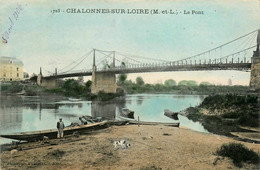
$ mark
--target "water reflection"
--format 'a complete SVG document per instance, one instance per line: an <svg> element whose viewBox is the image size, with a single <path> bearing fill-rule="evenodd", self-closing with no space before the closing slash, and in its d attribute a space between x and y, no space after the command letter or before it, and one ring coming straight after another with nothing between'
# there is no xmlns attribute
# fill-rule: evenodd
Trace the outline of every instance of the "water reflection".
<svg viewBox="0 0 260 170"><path fill-rule="evenodd" d="M0 125L1 129L0 131L2 132L6 130L2 129L2 128L4 125L9 126L11 125L18 129L21 128L22 123L23 119L22 115L21 113L23 112L22 108L15 108L7 107L3 109L1 106L0 111Z"/></svg>
<svg viewBox="0 0 260 170"><path fill-rule="evenodd" d="M137 96L137 105L142 105L144 98L143 96Z"/></svg>
<svg viewBox="0 0 260 170"><path fill-rule="evenodd" d="M123 107L135 111L134 117L136 118L139 116L140 120L145 121L168 122L173 122L175 121L165 116L164 115L164 109L168 109L175 112L182 110L188 107L197 105L202 101L205 96L185 95L155 94L140 94L136 95L128 95L119 99L112 103L110 102L73 101L60 99L51 100L43 97L32 97L10 96L1 96L0 111L0 125L1 133L5 133L49 129L56 129L56 123L59 118L63 118L65 125L68 125L72 122L78 121L79 116L87 115L95 117L105 117L108 119L116 119L118 114L119 116ZM201 124L192 122L185 117L179 116L180 125L199 131L206 132L206 131Z"/></svg>
<svg viewBox="0 0 260 170"><path fill-rule="evenodd" d="M114 103L99 102L95 101L97 102L92 102L91 107L91 116L95 118L99 117L103 117L110 120L114 120L116 116L116 104Z"/></svg>

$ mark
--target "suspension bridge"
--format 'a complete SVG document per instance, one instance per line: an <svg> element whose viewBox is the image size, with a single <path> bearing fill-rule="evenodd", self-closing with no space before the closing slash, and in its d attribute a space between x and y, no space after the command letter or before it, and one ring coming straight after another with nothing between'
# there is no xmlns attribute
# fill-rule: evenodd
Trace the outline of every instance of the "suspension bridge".
<svg viewBox="0 0 260 170"><path fill-rule="evenodd" d="M92 50L85 55L79 58L60 69L55 68L55 73L48 71L47 76L43 76L41 68L37 81L38 85L44 86L48 88L52 88L57 86L56 80L63 78L83 76L92 76L92 92L96 93L102 90L106 92L116 92L116 81L115 74L132 73L157 72L184 71L199 71L222 70L228 70L251 71L250 86L253 90L260 89L260 54L259 50L260 38L260 30L256 30L236 38L230 41L216 47L195 55L176 60L165 60L161 57L155 58L141 56L115 51L108 51L97 49ZM83 69L77 69L81 67Z"/></svg>

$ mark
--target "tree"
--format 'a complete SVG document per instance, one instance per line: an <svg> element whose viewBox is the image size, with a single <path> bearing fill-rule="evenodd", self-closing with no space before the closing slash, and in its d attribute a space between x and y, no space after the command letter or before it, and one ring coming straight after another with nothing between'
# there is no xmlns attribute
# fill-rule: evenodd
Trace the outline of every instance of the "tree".
<svg viewBox="0 0 260 170"><path fill-rule="evenodd" d="M127 79L127 75L125 74L120 74L119 77L119 82L120 84L124 84L125 80Z"/></svg>
<svg viewBox="0 0 260 170"><path fill-rule="evenodd" d="M202 82L201 81L200 86L205 85L203 86L208 86L212 84L208 82Z"/></svg>
<svg viewBox="0 0 260 170"><path fill-rule="evenodd" d="M89 91L91 90L92 81L88 80L85 85L88 92Z"/></svg>
<svg viewBox="0 0 260 170"><path fill-rule="evenodd" d="M72 79L67 79L69 80L66 80L63 86L63 88L65 91L65 95L70 96L74 96L81 95L84 91L84 87L80 85L79 84L76 80Z"/></svg>
<svg viewBox="0 0 260 170"><path fill-rule="evenodd" d="M137 77L136 79L136 83L139 87L140 86L144 85L144 82L142 77Z"/></svg>
<svg viewBox="0 0 260 170"><path fill-rule="evenodd" d="M176 86L176 81L172 79L169 79L165 81L164 84L167 88L168 87Z"/></svg>
<svg viewBox="0 0 260 170"><path fill-rule="evenodd" d="M193 80L183 80L179 82L178 85L187 86L197 86L197 82Z"/></svg>
<svg viewBox="0 0 260 170"><path fill-rule="evenodd" d="M68 90L73 90L77 89L78 85L79 86L77 81L73 79L70 79L66 80L63 86L64 89L70 91Z"/></svg>

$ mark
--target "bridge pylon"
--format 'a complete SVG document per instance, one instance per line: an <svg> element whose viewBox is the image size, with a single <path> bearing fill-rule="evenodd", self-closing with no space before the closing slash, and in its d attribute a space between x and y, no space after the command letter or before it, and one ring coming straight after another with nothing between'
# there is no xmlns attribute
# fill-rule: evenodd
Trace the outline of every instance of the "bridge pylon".
<svg viewBox="0 0 260 170"><path fill-rule="evenodd" d="M259 50L260 42L260 28L258 31L257 42L257 46L256 51L254 51L253 57L251 59L251 67L250 84L250 90L255 91L260 91L260 48Z"/></svg>
<svg viewBox="0 0 260 170"><path fill-rule="evenodd" d="M37 76L37 85L44 87L48 89L57 88L58 86L57 80L56 78L50 79L44 79L44 76L42 74L42 70L40 66L40 72ZM55 72L56 76L57 74L57 69L55 69L56 74Z"/></svg>
<svg viewBox="0 0 260 170"><path fill-rule="evenodd" d="M95 48L93 51L93 58L92 75L92 80L91 93L96 94L101 91L103 91L107 93L116 93L116 89L117 87L116 82L116 78L115 73L107 72L97 72L96 66L95 63Z"/></svg>

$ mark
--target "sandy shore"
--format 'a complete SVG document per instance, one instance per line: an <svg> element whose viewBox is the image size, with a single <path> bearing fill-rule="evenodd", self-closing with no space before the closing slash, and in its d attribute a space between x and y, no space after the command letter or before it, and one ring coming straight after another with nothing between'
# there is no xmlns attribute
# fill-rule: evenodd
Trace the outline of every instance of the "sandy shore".
<svg viewBox="0 0 260 170"><path fill-rule="evenodd" d="M5 151L1 153L1 169L103 169L109 169L113 170L122 169L180 169L237 169L229 159L216 156L214 153L223 143L234 142L239 142L227 137L210 134L201 133L182 128L169 127L160 125L156 126L147 126L127 125L125 126L116 126L101 130L97 133L79 136L85 140L83 140L66 143L61 141L59 145L48 146L39 148L15 152ZM241 142L251 149L260 154L260 145L258 144ZM115 141L126 138L126 143L130 143L130 147L125 148L125 145L115 145ZM256 168L255 165L244 164L244 168Z"/></svg>

